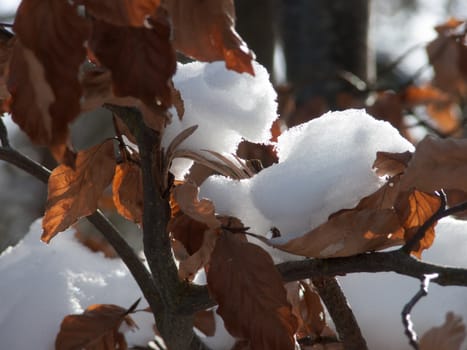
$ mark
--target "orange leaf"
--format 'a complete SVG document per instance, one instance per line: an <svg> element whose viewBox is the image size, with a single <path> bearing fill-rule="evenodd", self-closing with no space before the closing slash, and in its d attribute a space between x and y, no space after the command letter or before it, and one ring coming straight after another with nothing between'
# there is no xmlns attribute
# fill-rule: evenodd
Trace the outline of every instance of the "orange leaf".
<svg viewBox="0 0 467 350"><path fill-rule="evenodd" d="M113 89L116 96L132 96L140 99L147 104L151 105L157 102L165 106L171 106L171 91L169 82L176 68L175 54L170 42L170 26L162 14L152 24L152 29L144 28L115 26L101 21L94 21L92 35L89 42L90 47L103 65L110 69L112 73Z"/></svg>
<svg viewBox="0 0 467 350"><path fill-rule="evenodd" d="M143 26L147 16L152 15L160 4L160 0L80 0L78 3L85 4L87 12L95 18L115 25L130 26Z"/></svg>
<svg viewBox="0 0 467 350"><path fill-rule="evenodd" d="M221 223L215 216L215 209L213 203L207 199L198 200L198 187L191 183L185 183L175 187L173 191L173 195L180 208L180 210L192 218L207 225L210 228L215 229L220 227Z"/></svg>
<svg viewBox="0 0 467 350"><path fill-rule="evenodd" d="M20 5L15 18L14 29L22 46L29 51L17 49L12 62L8 84L8 88L12 96L11 109L14 121L26 132L33 142L50 146L56 146L66 141L68 132L68 124L76 118L80 111L80 103L81 89L78 79L78 73L80 65L84 61L86 53L84 42L88 36L90 27L86 19L78 15L76 8L67 1L57 0L23 0ZM42 86L48 90L44 95L37 87L36 79L42 80ZM41 122L47 125L38 129L33 127ZM33 87L27 88L27 84L36 85L35 93L32 94Z"/></svg>
<svg viewBox="0 0 467 350"><path fill-rule="evenodd" d="M113 194L113 201L120 215L133 222L138 223L142 223L143 207L143 188L141 170L139 166L131 161L116 165L112 188Z"/></svg>
<svg viewBox="0 0 467 350"><path fill-rule="evenodd" d="M411 85L405 89L402 93L402 98L404 102L407 107L413 107L418 105L435 104L444 104L449 102L450 98L448 94L430 85L420 86L415 86Z"/></svg>
<svg viewBox="0 0 467 350"><path fill-rule="evenodd" d="M460 121L458 115L458 105L452 103L450 104L440 104L442 105L432 104L427 106L427 112L430 117L436 122L437 127L440 131L448 134L454 131L459 130L460 125Z"/></svg>
<svg viewBox="0 0 467 350"><path fill-rule="evenodd" d="M111 183L114 171L115 163L113 141L109 139L103 143L93 147L87 150L78 152L75 165L75 169L63 164L55 168L49 178L48 193L45 216L42 223L44 231L41 238L43 241L48 242L58 233L66 229L75 222L78 218L92 214L97 208L98 201L106 187Z"/></svg>
<svg viewBox="0 0 467 350"><path fill-rule="evenodd" d="M417 231L440 207L441 201L437 196L415 190L414 191L402 193L396 202L395 206L404 230L404 239L407 241L413 237ZM435 238L434 225L426 231L424 236L416 247L416 249L411 253L420 258L422 251L429 248L432 244Z"/></svg>
<svg viewBox="0 0 467 350"><path fill-rule="evenodd" d="M446 315L446 320L442 326L432 328L421 337L419 345L420 350L460 350L463 342L467 334L465 325L462 318L449 311Z"/></svg>
<svg viewBox="0 0 467 350"><path fill-rule="evenodd" d="M137 328L136 324L128 314L133 311L135 306L127 310L119 306L110 304L96 304L90 306L81 315L69 315L64 318L61 324L60 330L56 338L55 345L55 349L60 350L88 349L101 350L127 349L127 344L124 335L118 331L123 321L131 328Z"/></svg>
<svg viewBox="0 0 467 350"><path fill-rule="evenodd" d="M208 288L213 298L217 301L219 306L217 312L223 319L227 330L235 337L249 340L252 349L258 349L281 350L294 349L294 340L293 336L297 327L297 321L291 310L291 306L287 301L286 292L283 286L282 279L271 258L266 252L256 245L236 239L233 235L224 233L219 238L212 254L210 266L207 275Z"/></svg>
<svg viewBox="0 0 467 350"><path fill-rule="evenodd" d="M311 288L309 284L302 281L300 284L303 289L303 297L301 305L301 310L302 318L304 322L304 328L303 332L308 336L313 335L311 336L319 337L324 329L326 325L325 314L324 308L321 302L319 295L315 290Z"/></svg>
<svg viewBox="0 0 467 350"><path fill-rule="evenodd" d="M172 20L174 47L186 55L201 61L211 62L221 60L225 60L227 68L241 73L245 72L254 75L254 70L251 62L254 56L245 43L235 30L235 12L233 0L208 0L204 1L192 0L169 0L166 5Z"/></svg>
<svg viewBox="0 0 467 350"><path fill-rule="evenodd" d="M402 176L400 185L402 191L408 191L412 188L428 193L442 189L454 189L467 191L467 181L465 181L467 174L467 140L463 139L440 139L428 136L417 145L416 150L405 172Z"/></svg>

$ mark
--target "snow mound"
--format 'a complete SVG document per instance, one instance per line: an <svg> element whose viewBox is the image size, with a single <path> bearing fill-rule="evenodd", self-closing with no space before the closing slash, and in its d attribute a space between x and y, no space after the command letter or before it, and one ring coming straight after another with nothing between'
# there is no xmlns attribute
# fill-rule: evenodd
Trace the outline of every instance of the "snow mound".
<svg viewBox="0 0 467 350"><path fill-rule="evenodd" d="M210 150L228 154L235 153L238 145L243 139L257 143L267 143L271 136L270 131L273 122L277 117L276 93L269 80L269 75L265 68L254 61L255 77L245 73L241 74L225 68L225 62L201 63L200 61L187 64L179 64L174 79L174 85L180 92L184 103L185 113L181 122L174 108L170 110L173 116L171 124L167 127L163 136L163 146L167 147L173 138L182 131L194 125L198 125L198 130L181 144L180 148L198 152L202 150ZM186 160L176 159L172 170L177 178L182 178L192 163Z"/></svg>
<svg viewBox="0 0 467 350"><path fill-rule="evenodd" d="M375 120L363 110L348 110L339 112L330 112L318 118L288 130L279 137L276 147L280 162L265 169L250 179L240 181L230 180L220 176L214 176L207 179L200 188L200 196L210 198L213 202L219 214L238 216L256 234L267 235L270 228L275 227L279 229L283 238L287 240L297 237L327 221L329 216L339 210L353 207L364 197L376 191L385 182L371 170L377 151L396 152L413 151L413 146L405 139L387 122Z"/></svg>
<svg viewBox="0 0 467 350"><path fill-rule="evenodd" d="M28 234L17 246L8 248L0 257L0 274L1 278L0 291L3 302L0 312L0 336L2 349L27 349L33 347L38 350L49 350L54 348L55 337L58 333L62 319L68 314L81 313L92 303L113 304L128 308L142 295L129 272L120 259L107 259L101 254L91 252L74 239L73 230L65 231L53 239L49 246L40 241L41 223L40 219L33 223ZM152 326L154 322L151 313L140 312L132 316L140 328L135 332L125 333L129 345L146 345L153 337ZM148 305L143 299L138 308L143 308Z"/></svg>

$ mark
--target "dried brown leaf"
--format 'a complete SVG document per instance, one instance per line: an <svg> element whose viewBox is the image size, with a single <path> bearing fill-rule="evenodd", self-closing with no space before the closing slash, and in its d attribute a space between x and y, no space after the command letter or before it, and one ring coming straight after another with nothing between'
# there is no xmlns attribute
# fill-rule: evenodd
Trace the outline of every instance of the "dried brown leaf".
<svg viewBox="0 0 467 350"><path fill-rule="evenodd" d="M415 190L401 193L395 204L396 210L399 216L400 221L404 230L403 236L406 241L408 241L415 235L417 231L439 208L441 204L441 199L437 196ZM420 240L412 254L420 258L422 251L429 248L433 243L435 236L434 225L426 230L424 237Z"/></svg>
<svg viewBox="0 0 467 350"><path fill-rule="evenodd" d="M112 71L113 91L117 97L132 96L138 98L149 105L157 103L167 107L171 105L171 97L170 80L176 68L175 54L170 42L170 27L165 16L161 15L151 23L152 28L115 26L98 20L94 21L92 33L89 43L90 47L100 62Z"/></svg>
<svg viewBox="0 0 467 350"><path fill-rule="evenodd" d="M408 107L414 107L419 105L436 104L445 104L449 102L450 98L448 94L439 89L435 87L430 85L418 86L410 85L401 93L404 104Z"/></svg>
<svg viewBox="0 0 467 350"><path fill-rule="evenodd" d="M140 166L133 162L125 162L116 166L112 185L113 197L113 201L120 215L121 215L127 219L136 223L141 223L143 214L143 191L142 176Z"/></svg>
<svg viewBox="0 0 467 350"><path fill-rule="evenodd" d="M254 75L254 70L251 62L255 55L250 51L245 43L235 30L235 12L233 0L208 0L204 1L190 0L168 0L166 5L172 20L174 45L176 49L189 56L201 61L205 61L209 62L221 60L225 60L227 68L234 70L240 73L245 72Z"/></svg>
<svg viewBox="0 0 467 350"><path fill-rule="evenodd" d="M198 270L205 266L210 260L212 252L216 244L218 238L218 234L213 229L209 229L204 232L203 237L203 241L199 249L193 254L184 260L180 262L178 270L178 274L181 280L192 280Z"/></svg>
<svg viewBox="0 0 467 350"><path fill-rule="evenodd" d="M467 334L465 325L461 317L456 315L449 311L446 315L446 320L442 326L432 328L421 337L419 346L420 350L460 350L463 342Z"/></svg>
<svg viewBox="0 0 467 350"><path fill-rule="evenodd" d="M304 322L304 329L301 331L307 336L313 335L311 336L319 337L323 331L326 325L325 312L318 293L307 283L302 281L300 284L303 289L303 298L301 304L301 312L302 318Z"/></svg>
<svg viewBox="0 0 467 350"><path fill-rule="evenodd" d="M6 84L7 80L8 69L7 68L11 58L14 44L16 40L16 37L11 37L4 35L0 35L0 109L1 107L2 101L6 99L9 95Z"/></svg>
<svg viewBox="0 0 467 350"><path fill-rule="evenodd" d="M444 133L449 134L454 132L460 128L460 122L458 114L458 105L452 103L450 104L432 104L428 105L426 110L428 114L435 123L438 130Z"/></svg>
<svg viewBox="0 0 467 350"><path fill-rule="evenodd" d="M22 46L31 52L31 54L22 53L23 57L18 62L14 62L21 53L14 53L15 57L12 61L8 83L8 88L12 96L11 110L15 121L28 135L36 143L43 144L54 147L60 144L64 144L67 138L68 124L76 118L80 111L80 103L81 89L78 79L78 72L86 54L84 43L88 36L90 27L86 19L78 15L76 8L67 1L55 0L44 1L40 0L23 0L20 5L17 12L13 28ZM46 81L49 92L45 100L39 99L27 100L31 95L31 88L23 89L29 84L33 84L37 74L37 79ZM31 125L38 115L37 110L41 111L40 115L48 124L47 128L41 127L38 132ZM35 58L35 68L31 69L31 56ZM37 105L33 107L28 106L32 103ZM25 69L29 74L23 73ZM29 113L31 109L36 111Z"/></svg>
<svg viewBox="0 0 467 350"><path fill-rule="evenodd" d="M48 195L45 214L42 225L44 231L41 238L43 241L48 242L58 233L66 229L75 222L78 218L92 214L97 208L98 201L106 187L111 183L114 171L115 161L113 144L112 140L108 140L103 143L93 147L87 150L78 152L75 165L75 169L63 164L55 168L49 178Z"/></svg>
<svg viewBox="0 0 467 350"><path fill-rule="evenodd" d="M382 249L403 243L401 239L395 237L394 235L400 228L399 219L393 209L356 209L344 211L332 216L328 221L307 233L299 237L290 240L285 243L277 243L274 239L268 240L264 240L267 244L284 251L297 255L322 258L349 256L369 251Z"/></svg>
<svg viewBox="0 0 467 350"><path fill-rule="evenodd" d="M214 315L214 311L212 310L201 310L203 311L199 311L194 314L194 326L207 336L214 336L216 329L216 327Z"/></svg>
<svg viewBox="0 0 467 350"><path fill-rule="evenodd" d="M199 250L203 242L204 238L204 232L208 229L207 225L194 219L184 213L180 213L171 219L168 225L168 230L171 234L173 238L182 243L186 250L189 255L193 255L197 251Z"/></svg>
<svg viewBox="0 0 467 350"><path fill-rule="evenodd" d="M376 169L376 175L381 176L387 175L392 177L403 173L409 162L412 156L412 152L407 151L402 153L381 152L377 152L377 158L373 164L373 168Z"/></svg>
<svg viewBox="0 0 467 350"><path fill-rule="evenodd" d="M120 325L124 322L131 328L137 328L136 324L128 314L131 310L127 310L119 306L110 304L98 304L89 306L81 315L69 315L64 318L61 324L60 329L55 341L55 349L60 350L90 349L95 350L104 350L127 349L127 344L124 336L119 330Z"/></svg>
<svg viewBox="0 0 467 350"><path fill-rule="evenodd" d="M408 191L413 188L428 193L442 189L453 189L467 191L467 181L465 181L467 174L467 139L440 139L428 136L417 145L416 150L405 172L401 178L401 191Z"/></svg>
<svg viewBox="0 0 467 350"><path fill-rule="evenodd" d="M98 19L115 25L130 26L143 26L145 21L148 16L154 14L160 3L160 0L81 0L77 2L85 5L89 14Z"/></svg>
<svg viewBox="0 0 467 350"><path fill-rule="evenodd" d="M180 210L195 220L206 224L210 229L216 229L220 227L221 223L215 216L215 209L213 203L207 199L198 200L198 187L191 183L185 183L175 187L173 191L173 195L180 208Z"/></svg>
<svg viewBox="0 0 467 350"><path fill-rule="evenodd" d="M211 257L211 261L207 276L208 287L211 295L219 305L217 313L223 318L226 328L233 336L250 341L251 349L294 350L294 336L297 326L297 321L287 300L286 292L283 286L282 279L271 258L266 252L256 245L236 239L234 235L224 233L219 237Z"/></svg>

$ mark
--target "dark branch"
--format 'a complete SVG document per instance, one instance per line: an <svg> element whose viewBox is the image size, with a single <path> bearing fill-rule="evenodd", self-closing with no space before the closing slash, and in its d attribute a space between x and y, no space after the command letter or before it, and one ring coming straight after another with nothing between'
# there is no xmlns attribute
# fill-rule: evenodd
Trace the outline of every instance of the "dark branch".
<svg viewBox="0 0 467 350"><path fill-rule="evenodd" d="M357 321L349 304L340 286L334 277L313 277L312 281L331 316L334 322L336 329L345 349L352 350L364 350L368 348Z"/></svg>
<svg viewBox="0 0 467 350"><path fill-rule="evenodd" d="M1 116L0 117L0 142L3 147L8 148L10 147L7 130L3 120Z"/></svg>
<svg viewBox="0 0 467 350"><path fill-rule="evenodd" d="M422 298L428 294L428 287L431 280L437 277L436 272L435 274L425 275L423 279L419 290L414 296L404 307L401 314L404 327L405 333L409 339L409 344L416 350L420 349L417 340L417 335L413 327L410 314L413 308L418 302Z"/></svg>

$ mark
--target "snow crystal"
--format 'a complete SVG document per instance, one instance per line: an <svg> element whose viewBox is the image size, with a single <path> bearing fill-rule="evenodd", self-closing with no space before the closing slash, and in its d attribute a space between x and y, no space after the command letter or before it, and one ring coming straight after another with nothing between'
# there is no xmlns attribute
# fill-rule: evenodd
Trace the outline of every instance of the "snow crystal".
<svg viewBox="0 0 467 350"><path fill-rule="evenodd" d="M108 259L99 254L90 251L75 240L71 230L61 233L48 245L40 242L41 221L37 220L31 227L30 231L17 246L9 248L0 255L0 274L1 278L0 291L3 302L0 312L0 336L2 349L29 349L33 343L34 350L52 350L62 320L67 314L80 313L90 305L98 303L115 304L125 308L130 306L142 296L134 280L120 259ZM137 332L130 332L125 335L130 345L144 345L153 338L152 326L154 322L151 313L140 312L132 316L140 328ZM138 308L145 308L148 304L143 299Z"/></svg>
<svg viewBox="0 0 467 350"><path fill-rule="evenodd" d="M174 85L180 92L184 103L185 113L181 122L174 108L170 110L173 116L171 124L166 128L163 138L163 146L167 147L171 140L182 131L194 125L198 125L198 129L179 147L197 152L201 150L213 150L217 152L230 154L235 153L238 145L243 139L257 143L267 143L271 136L270 131L273 122L277 117L276 93L269 80L269 75L265 68L254 61L255 77L245 73L241 74L227 69L224 62L202 63L200 61L187 64L179 64L174 80ZM177 178L181 178L191 165L189 161L182 162L178 160L172 170Z"/></svg>
<svg viewBox="0 0 467 350"><path fill-rule="evenodd" d="M220 176L211 177L201 185L200 195L212 199L219 214L237 216L256 234L269 235L269 229L273 227L278 228L284 240L297 237L327 221L329 215L342 209L355 207L359 200L377 190L385 182L371 170L377 151L398 152L413 150L413 146L405 139L389 123L376 120L361 110L347 110L339 112L331 112L309 122L289 129L280 136L277 143L279 162L265 169L250 179L238 181L230 180Z"/></svg>

